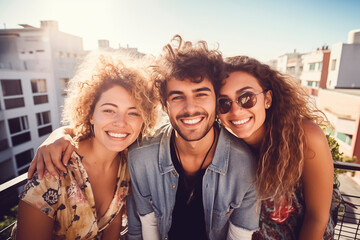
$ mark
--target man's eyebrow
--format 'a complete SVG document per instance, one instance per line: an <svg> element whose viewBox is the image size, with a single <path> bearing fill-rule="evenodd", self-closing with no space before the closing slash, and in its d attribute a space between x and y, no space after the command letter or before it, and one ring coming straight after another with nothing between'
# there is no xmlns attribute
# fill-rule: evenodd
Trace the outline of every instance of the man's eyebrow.
<svg viewBox="0 0 360 240"><path fill-rule="evenodd" d="M168 93L168 97L170 97L172 95L180 95L184 93L182 91L178 91L174 90L176 91L171 91Z"/></svg>
<svg viewBox="0 0 360 240"><path fill-rule="evenodd" d="M192 91L194 92L198 92L207 91L211 92L211 89L207 87L202 87L204 88L199 88Z"/></svg>

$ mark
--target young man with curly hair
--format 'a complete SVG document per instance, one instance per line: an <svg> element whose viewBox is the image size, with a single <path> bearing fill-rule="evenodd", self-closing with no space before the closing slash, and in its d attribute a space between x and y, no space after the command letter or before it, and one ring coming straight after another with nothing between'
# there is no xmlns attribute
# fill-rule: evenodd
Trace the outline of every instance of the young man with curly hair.
<svg viewBox="0 0 360 240"><path fill-rule="evenodd" d="M216 113L216 100L218 85L223 77L222 62L222 55L217 50L208 50L206 42L199 42L195 44L183 41L180 36L175 36L173 40L178 44L174 46L167 44L154 69L154 79L163 108L169 116L170 123L159 130L159 134L139 147L135 147L129 150L129 168L132 181L132 190L136 211L140 216L141 225L136 223L136 216L129 214L129 239L135 239L156 239L251 239L252 231L258 229L258 215L255 209L256 198L254 184L255 161L246 145L215 123Z"/></svg>

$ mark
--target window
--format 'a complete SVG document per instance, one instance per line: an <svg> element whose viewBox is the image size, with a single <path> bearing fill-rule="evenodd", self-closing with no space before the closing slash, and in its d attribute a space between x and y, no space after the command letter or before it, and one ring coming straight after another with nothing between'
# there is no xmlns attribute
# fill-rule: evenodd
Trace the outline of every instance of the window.
<svg viewBox="0 0 360 240"><path fill-rule="evenodd" d="M59 81L60 79L60 84L62 88L63 91L62 96L66 96L67 95L66 93L67 85L68 87L69 78L60 78Z"/></svg>
<svg viewBox="0 0 360 240"><path fill-rule="evenodd" d="M31 80L31 84L32 92L37 95L35 95L33 96L33 100L35 105L46 103L48 103L48 95L46 94L42 94L47 92L46 81L46 79L33 79Z"/></svg>
<svg viewBox="0 0 360 240"><path fill-rule="evenodd" d="M314 71L315 69L315 63L310 63L309 66L309 71Z"/></svg>
<svg viewBox="0 0 360 240"><path fill-rule="evenodd" d="M333 59L331 63L331 70L335 70L336 68L336 59Z"/></svg>
<svg viewBox="0 0 360 240"><path fill-rule="evenodd" d="M318 64L318 71L321 71L322 69L322 64L324 63L320 62Z"/></svg>
<svg viewBox="0 0 360 240"><path fill-rule="evenodd" d="M30 149L15 155L16 162L17 166L17 168L19 168L26 165L31 162L32 159L34 155L33 149Z"/></svg>
<svg viewBox="0 0 360 240"><path fill-rule="evenodd" d="M39 126L47 124L51 122L50 111L45 111L47 112L41 112L36 114L37 121L37 125Z"/></svg>
<svg viewBox="0 0 360 240"><path fill-rule="evenodd" d="M23 94L21 84L21 80L19 79L13 79L9 80L1 80L1 84L2 88L3 96L10 96L17 95L21 95Z"/></svg>
<svg viewBox="0 0 360 240"><path fill-rule="evenodd" d="M37 125L39 126L44 126L44 127L38 128L38 133L39 137L40 137L47 134L52 132L52 126L48 124L52 123L51 122L51 121L50 111L42 112L36 114L37 121ZM46 126L43 125L48 125Z"/></svg>
<svg viewBox="0 0 360 240"><path fill-rule="evenodd" d="M35 93L43 93L47 92L46 87L46 79L33 79L31 80L31 84L32 92Z"/></svg>
<svg viewBox="0 0 360 240"><path fill-rule="evenodd" d="M295 67L287 67L287 73L291 74L295 74Z"/></svg>
<svg viewBox="0 0 360 240"><path fill-rule="evenodd" d="M20 97L21 98L14 98L8 99L4 99L5 107L5 109L11 109L20 107L24 107L25 105L24 98Z"/></svg>
<svg viewBox="0 0 360 240"><path fill-rule="evenodd" d="M43 136L52 132L52 126L50 125L51 126L46 126L38 129L38 133L39 137Z"/></svg>
<svg viewBox="0 0 360 240"><path fill-rule="evenodd" d="M46 95L41 95L39 96L34 96L33 98L35 106L36 105L46 103L48 103L48 96Z"/></svg>
<svg viewBox="0 0 360 240"><path fill-rule="evenodd" d="M5 108L6 109L11 109L25 106L24 98L19 96L15 97L16 98L10 96L22 95L23 94L22 90L21 81L20 79L2 79L1 82L2 90L4 98Z"/></svg>
<svg viewBox="0 0 360 240"><path fill-rule="evenodd" d="M352 135L347 134L339 132L337 132L337 138L343 142L349 145L351 145L352 137Z"/></svg>
<svg viewBox="0 0 360 240"><path fill-rule="evenodd" d="M307 81L307 86L312 86L313 82L311 81Z"/></svg>
<svg viewBox="0 0 360 240"><path fill-rule="evenodd" d="M23 143L31 140L30 132L25 132L25 133L14 136L11 137L13 147L14 146L16 146Z"/></svg>
<svg viewBox="0 0 360 240"><path fill-rule="evenodd" d="M29 129L28 119L27 116L21 116L16 118L8 119L9 129L11 134L17 133Z"/></svg>

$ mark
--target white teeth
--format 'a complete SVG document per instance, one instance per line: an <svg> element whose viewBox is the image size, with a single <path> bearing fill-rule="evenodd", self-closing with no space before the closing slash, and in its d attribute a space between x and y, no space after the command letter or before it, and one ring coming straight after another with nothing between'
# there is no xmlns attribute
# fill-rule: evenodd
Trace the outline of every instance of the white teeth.
<svg viewBox="0 0 360 240"><path fill-rule="evenodd" d="M249 121L251 119L249 118L247 119L237 121L233 121L231 122L235 125L240 125L245 123Z"/></svg>
<svg viewBox="0 0 360 240"><path fill-rule="evenodd" d="M126 137L128 134L117 133L109 132L108 133L111 137L122 138Z"/></svg>
<svg viewBox="0 0 360 240"><path fill-rule="evenodd" d="M184 120L182 121L186 124L195 124L201 121L201 118L198 118L194 119L188 120Z"/></svg>

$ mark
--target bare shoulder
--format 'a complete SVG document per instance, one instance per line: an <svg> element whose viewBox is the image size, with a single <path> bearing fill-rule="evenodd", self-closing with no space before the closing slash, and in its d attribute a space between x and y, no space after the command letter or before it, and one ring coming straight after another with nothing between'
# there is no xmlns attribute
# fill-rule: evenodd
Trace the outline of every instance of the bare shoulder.
<svg viewBox="0 0 360 240"><path fill-rule="evenodd" d="M327 146L327 142L326 137L322 129L315 123L309 120L303 120L303 123L302 123L305 136L307 142L309 146L316 145L321 144L319 145L326 143L326 147Z"/></svg>
<svg viewBox="0 0 360 240"><path fill-rule="evenodd" d="M322 129L315 123L309 120L304 120L303 123L303 127L306 140L305 157L305 162L307 158L308 159L313 159L315 158L322 162L325 161L329 161L331 158L330 150L328 144L326 137Z"/></svg>

